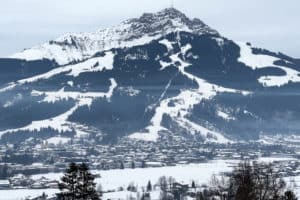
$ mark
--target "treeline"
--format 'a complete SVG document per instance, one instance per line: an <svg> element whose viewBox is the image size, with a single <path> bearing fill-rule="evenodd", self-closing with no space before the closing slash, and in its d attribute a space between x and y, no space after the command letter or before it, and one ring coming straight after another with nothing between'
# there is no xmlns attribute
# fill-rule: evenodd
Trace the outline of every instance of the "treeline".
<svg viewBox="0 0 300 200"><path fill-rule="evenodd" d="M145 187L139 188L133 184L129 184L127 188L123 188L118 191L126 190L137 194L136 197L127 197L131 200L152 200L151 196L155 190L160 192L158 200L182 200L186 199L205 200L297 200L295 193L287 185L283 178L271 164L265 164L253 162L242 162L235 167L232 172L222 176L213 176L209 184L205 185L197 185L194 181L190 184L182 184L178 182L172 177L160 177L158 181L154 185L149 181ZM59 185L60 193L58 194L56 199L61 200L100 200L102 196L101 186L96 189L96 183L94 182L95 176L91 174L87 165L71 163L63 176Z"/></svg>
<svg viewBox="0 0 300 200"><path fill-rule="evenodd" d="M248 162L244 162L239 164L227 178L225 177L219 178L213 177L211 183L210 188L204 191L197 194L197 199L202 200L220 199L221 200L297 200L295 193L291 189L287 189L287 185L283 178L271 164L265 164L253 162L253 163Z"/></svg>
<svg viewBox="0 0 300 200"><path fill-rule="evenodd" d="M244 162L238 165L233 171L225 176L218 177L214 175L208 185L197 186L194 181L189 185L180 184L173 178L164 176L159 179L158 183L160 187L160 200L175 200L190 199L190 198L198 200L297 200L295 193L287 185L283 178L271 164L265 164L253 162L254 163ZM147 192L141 196L144 197L150 197L146 199L151 199L150 194L147 189ZM147 187L149 189L149 182Z"/></svg>

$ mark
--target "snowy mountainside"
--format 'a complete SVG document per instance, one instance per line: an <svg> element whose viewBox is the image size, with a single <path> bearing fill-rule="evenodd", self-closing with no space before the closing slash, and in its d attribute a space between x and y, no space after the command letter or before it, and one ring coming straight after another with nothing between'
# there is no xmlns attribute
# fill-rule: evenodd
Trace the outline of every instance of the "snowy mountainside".
<svg viewBox="0 0 300 200"><path fill-rule="evenodd" d="M299 96L300 68L299 60L287 56L283 54L253 47L248 43L236 43L222 36L199 20L191 20L175 9L167 9L154 14L145 14L140 18L126 21L130 33L122 34L122 42L130 42L129 46L115 45L95 48L88 53L83 53L82 48L76 48L74 44L69 46L72 50L56 55L51 46L41 46L37 50L40 54L35 58L26 57L26 53L22 54L26 60L10 59L0 59L0 71L7 76L0 86L0 141L16 143L31 137L47 139L58 136L63 136L68 138L89 136L101 142L115 142L121 137L127 137L134 140L159 141L163 138L187 137L205 142L225 143L241 139L259 139L260 134L297 134L299 130L298 120L300 116ZM12 66L15 70L23 73L14 75L6 66ZM109 34L103 40L108 41L113 35ZM82 40L82 44L90 47L90 43ZM50 42L56 48L63 46ZM52 52L48 55L43 51Z"/></svg>
<svg viewBox="0 0 300 200"><path fill-rule="evenodd" d="M49 42L27 49L12 56L12 58L17 58L29 60L36 60L45 58L50 60L54 60L61 65L76 61L80 61L90 57L99 51L108 50L112 48L124 47L128 47L145 44L171 32L178 31L184 31L199 34L211 33L212 34L218 34L215 30L211 29L200 20L196 19L191 20L182 13L175 9L169 8L153 14L148 12L139 18L130 19L123 22L119 25L111 28L103 29L89 33L70 33Z"/></svg>

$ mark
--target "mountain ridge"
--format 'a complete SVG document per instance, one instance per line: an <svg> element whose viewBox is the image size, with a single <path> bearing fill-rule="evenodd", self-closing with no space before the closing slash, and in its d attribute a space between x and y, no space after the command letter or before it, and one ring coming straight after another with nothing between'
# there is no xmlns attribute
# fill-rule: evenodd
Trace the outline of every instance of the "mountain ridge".
<svg viewBox="0 0 300 200"><path fill-rule="evenodd" d="M47 43L30 48L11 56L11 58L16 58L28 60L36 60L45 58L51 60L55 60L58 64L63 65L76 61L84 60L92 56L97 52L121 47L128 47L147 43L154 39L157 39L162 36L174 31L181 31L192 32L198 34L204 34L209 33L219 35L216 31L210 28L199 19L195 19L191 20L178 10L174 8L168 8L156 13L145 13L139 18L134 18L124 21L119 25L110 28L102 29L91 33L87 32L66 34L54 40L52 40Z"/></svg>

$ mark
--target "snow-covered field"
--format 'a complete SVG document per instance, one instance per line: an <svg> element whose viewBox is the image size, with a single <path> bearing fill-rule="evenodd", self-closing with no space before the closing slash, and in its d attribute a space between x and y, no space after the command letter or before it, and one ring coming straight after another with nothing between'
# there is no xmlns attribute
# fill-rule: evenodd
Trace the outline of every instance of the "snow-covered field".
<svg viewBox="0 0 300 200"><path fill-rule="evenodd" d="M127 169L123 169L103 171L93 171L93 173L101 174L101 178L96 179L97 184L101 184L104 191L105 190L116 190L121 187L126 189L128 185L132 183L139 188L146 186L149 179L154 186L161 176L173 176L178 182L190 184L193 180L198 185L204 184L209 182L213 174L218 174L225 172L231 171L232 167L240 161L236 160L214 160L207 163L180 165L170 167L150 168ZM54 195L59 190L51 189L40 190L26 189L20 190L0 190L0 200L21 200L28 196L35 197L40 195L44 192L50 196ZM136 193L131 193L127 191L122 191L118 192L106 193L103 199L125 199L130 196L136 197ZM51 173L47 174L43 174L35 175L31 178L37 179L43 176L55 180L59 180L62 175L61 173ZM286 160L291 158L261 158L259 161L269 162ZM296 183L300 182L300 177L295 177L295 181ZM155 193L150 195L153 197L160 195ZM290 182L290 179L286 180Z"/></svg>
<svg viewBox="0 0 300 200"><path fill-rule="evenodd" d="M139 187L145 187L150 179L153 185L158 181L159 177L164 176L170 176L174 177L178 181L184 183L190 183L194 180L197 184L207 183L210 179L213 174L217 174L221 172L231 171L231 163L236 163L237 161L216 160L206 163L182 165L169 167L153 168L123 169L125 170L117 169L119 170L97 171L93 171L93 173L100 173L101 177L96 179L97 184L101 184L104 190L112 190L121 187L127 188L127 186L131 183ZM51 189L39 190L35 190L31 189L25 190L0 190L0 200L19 200L24 199L29 196L34 197L40 195L44 192L50 196L55 194L58 190ZM59 180L62 175L61 173L51 173L47 174L42 174L33 176L32 178L37 179L43 176L50 179ZM116 192L106 194L105 198L119 197L126 198L126 196L131 195L127 192Z"/></svg>
<svg viewBox="0 0 300 200"><path fill-rule="evenodd" d="M41 189L21 189L17 190L0 190L0 199L3 200L24 200L28 198L32 198L40 196L44 193L43 192L48 195L51 196L55 195L58 191L57 189L45 189L47 190Z"/></svg>

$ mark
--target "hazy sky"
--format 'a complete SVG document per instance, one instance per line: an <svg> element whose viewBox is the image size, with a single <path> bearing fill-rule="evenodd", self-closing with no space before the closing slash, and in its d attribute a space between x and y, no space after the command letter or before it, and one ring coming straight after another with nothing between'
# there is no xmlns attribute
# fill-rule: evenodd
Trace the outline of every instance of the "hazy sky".
<svg viewBox="0 0 300 200"><path fill-rule="evenodd" d="M3 57L21 50L57 37L66 32L74 32L91 31L117 24L125 19L133 17L138 17L144 12L155 12L171 5L171 0L1 0L0 13L0 56ZM192 0L174 0L176 8L180 10L190 17L197 17L213 28L217 30L224 36L237 41L250 41L253 45L266 48L271 50L283 52L292 56L300 58L300 11L300 0Z"/></svg>

